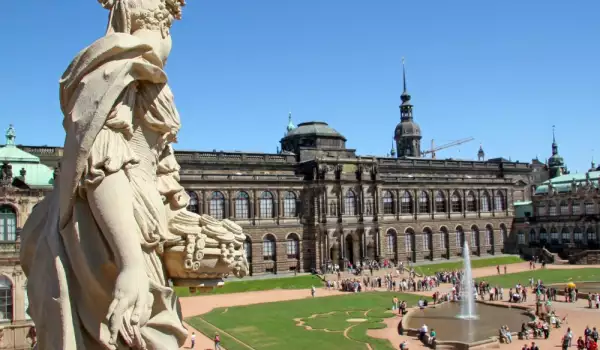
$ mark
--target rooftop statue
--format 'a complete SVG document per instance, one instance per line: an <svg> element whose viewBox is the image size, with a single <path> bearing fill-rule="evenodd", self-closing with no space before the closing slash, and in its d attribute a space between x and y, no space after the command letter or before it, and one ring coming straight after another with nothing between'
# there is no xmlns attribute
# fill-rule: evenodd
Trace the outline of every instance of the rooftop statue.
<svg viewBox="0 0 600 350"><path fill-rule="evenodd" d="M54 190L33 210L22 232L21 262L28 279L29 313L37 326L38 349L74 350L117 349L179 349L186 339L187 331L182 324L178 301L170 284L190 286L212 286L231 273L242 278L248 270L243 244L245 236L240 227L229 220L218 221L206 215L201 216L186 210L189 198L179 183L179 169L172 148L181 125L164 69L172 44L169 30L173 21L181 18L182 0L99 0L110 13L107 34L81 51L70 64L60 81L60 103L64 118L63 124L66 134L64 153Z"/></svg>

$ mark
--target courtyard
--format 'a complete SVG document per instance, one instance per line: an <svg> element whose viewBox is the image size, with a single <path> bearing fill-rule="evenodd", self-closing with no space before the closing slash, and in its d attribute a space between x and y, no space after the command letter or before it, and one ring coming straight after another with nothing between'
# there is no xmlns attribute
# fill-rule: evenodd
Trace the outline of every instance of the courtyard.
<svg viewBox="0 0 600 350"><path fill-rule="evenodd" d="M403 294L384 291L357 293L348 293L318 288L315 298L311 298L309 289L285 289L247 292L224 295L211 295L182 298L182 311L191 331L197 334L196 349L211 349L213 345L210 339L218 332L226 350L271 349L329 349L337 347L351 349L397 349L400 341L409 339L412 348L421 346L416 340L398 335L397 328L399 318L389 311L391 300L394 296L407 301L409 306L414 306L420 296L429 297L432 292L410 293ZM529 270L529 264L521 262L507 265L508 274L497 275L496 266L482 266L473 270L475 278L485 280L495 285L509 287L519 282L526 283L529 278L541 279L546 283L600 280L600 269L594 267L549 265L544 269ZM569 326L573 325L576 336L587 324L594 325L593 318L598 316L598 311L585 308L587 302L579 301L572 304L557 302L555 308L560 315L568 315ZM538 343L557 345L566 328L552 332L550 339ZM507 349L520 349L523 344L516 342L511 345L502 345ZM440 290L448 289L448 285L441 285Z"/></svg>

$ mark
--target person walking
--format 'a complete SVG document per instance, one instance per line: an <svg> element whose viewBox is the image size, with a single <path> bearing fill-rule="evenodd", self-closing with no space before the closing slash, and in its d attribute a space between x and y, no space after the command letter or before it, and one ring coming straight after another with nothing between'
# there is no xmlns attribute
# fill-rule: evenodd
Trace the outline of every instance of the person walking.
<svg viewBox="0 0 600 350"><path fill-rule="evenodd" d="M195 349L195 347L196 335L194 331L191 336L191 344L190 349Z"/></svg>
<svg viewBox="0 0 600 350"><path fill-rule="evenodd" d="M220 337L218 333L216 333L214 338L215 350L221 350L220 341L221 343L220 338Z"/></svg>

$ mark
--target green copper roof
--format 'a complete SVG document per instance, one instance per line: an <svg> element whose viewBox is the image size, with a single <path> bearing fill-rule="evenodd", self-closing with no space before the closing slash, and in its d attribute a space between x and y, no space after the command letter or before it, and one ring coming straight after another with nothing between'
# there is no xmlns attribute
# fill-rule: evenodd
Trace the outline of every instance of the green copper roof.
<svg viewBox="0 0 600 350"><path fill-rule="evenodd" d="M6 144L0 148L0 164L7 163L12 166L13 177L18 179L31 188L37 188L52 187L54 180L54 170L40 163L39 157L26 152L16 147L15 143L16 133L14 128L11 124L6 132ZM24 170L24 179L21 171Z"/></svg>
<svg viewBox="0 0 600 350"><path fill-rule="evenodd" d="M556 177L550 180L544 182L536 188L535 195L548 193L548 184L551 182L553 188L555 188L559 192L567 192L571 191L573 182L579 185L584 184L587 180L588 176L591 183L594 187L598 188L598 179L600 176L600 171L591 171L591 172L580 174L569 174Z"/></svg>

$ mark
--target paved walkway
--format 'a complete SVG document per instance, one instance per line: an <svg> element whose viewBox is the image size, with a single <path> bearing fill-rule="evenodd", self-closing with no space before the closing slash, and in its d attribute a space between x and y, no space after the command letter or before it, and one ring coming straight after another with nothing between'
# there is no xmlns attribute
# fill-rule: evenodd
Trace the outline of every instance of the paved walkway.
<svg viewBox="0 0 600 350"><path fill-rule="evenodd" d="M295 300L310 297L310 290L271 290L263 291L229 294L195 296L181 298L182 313L184 318L205 314L215 308L224 307L231 307L271 302ZM594 324L590 318L594 317L597 322L600 311L584 310L583 301L577 305L561 303L555 303L557 311L561 316L565 313L569 314L569 326L573 323L575 334L579 334L587 323ZM391 340L394 344L399 344L400 339L396 331L398 319L392 318L385 321L390 323L386 329L378 331L386 333L375 333L371 335ZM200 332L187 325L190 334L196 332L196 350L203 350L214 349L214 343ZM473 269L473 278L497 275L497 271L495 266ZM560 338L567 328L551 332L550 340L539 343L547 346L539 346L543 349L551 348L548 344L558 345L556 337ZM508 273L520 272L529 270L529 262L508 265ZM573 265L547 265L547 269L574 269L590 267L596 268L599 266ZM347 294L339 291L330 291L320 288L317 292L317 297L321 297L334 295ZM506 346L506 350L519 349L523 346L522 342L516 342L510 347ZM189 337L182 349L190 349L190 342ZM411 348L418 347L416 341L411 341ZM584 315L589 315L588 319L579 315L582 310ZM431 294L430 290L427 295Z"/></svg>

